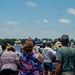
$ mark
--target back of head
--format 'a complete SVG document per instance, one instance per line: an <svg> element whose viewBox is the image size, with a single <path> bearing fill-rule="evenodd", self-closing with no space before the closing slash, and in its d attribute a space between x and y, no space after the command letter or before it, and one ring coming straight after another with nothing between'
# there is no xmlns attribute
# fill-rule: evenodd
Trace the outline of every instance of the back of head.
<svg viewBox="0 0 75 75"><path fill-rule="evenodd" d="M26 41L23 47L23 51L27 53L28 53L32 52L33 48L33 41L29 40L26 40Z"/></svg>
<svg viewBox="0 0 75 75"><path fill-rule="evenodd" d="M8 48L8 51L12 50L11 51L15 52L14 46L13 48L12 46Z"/></svg>
<svg viewBox="0 0 75 75"><path fill-rule="evenodd" d="M6 48L6 44L2 44L2 50L4 51Z"/></svg>
<svg viewBox="0 0 75 75"><path fill-rule="evenodd" d="M62 35L61 38L61 40L60 41L64 43L69 43L69 36L65 34L66 35Z"/></svg>
<svg viewBox="0 0 75 75"><path fill-rule="evenodd" d="M47 46L51 48L52 47L51 42L47 42L46 45Z"/></svg>

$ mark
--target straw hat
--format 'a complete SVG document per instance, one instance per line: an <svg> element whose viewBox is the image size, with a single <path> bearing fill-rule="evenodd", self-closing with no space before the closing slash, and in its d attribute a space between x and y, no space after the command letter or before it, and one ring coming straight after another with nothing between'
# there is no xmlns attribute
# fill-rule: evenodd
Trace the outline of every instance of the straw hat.
<svg viewBox="0 0 75 75"><path fill-rule="evenodd" d="M21 43L21 40L18 39L14 42L17 43Z"/></svg>

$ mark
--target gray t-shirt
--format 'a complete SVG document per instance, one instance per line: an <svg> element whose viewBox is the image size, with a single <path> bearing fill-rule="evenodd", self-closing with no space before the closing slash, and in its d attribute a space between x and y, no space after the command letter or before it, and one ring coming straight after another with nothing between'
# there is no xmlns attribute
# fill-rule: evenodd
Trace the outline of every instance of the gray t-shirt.
<svg viewBox="0 0 75 75"><path fill-rule="evenodd" d="M64 47L59 48L57 53L56 56L56 60L58 60L62 61L61 73L64 72L75 72L74 66L75 62L75 49L71 47L66 46L62 46Z"/></svg>

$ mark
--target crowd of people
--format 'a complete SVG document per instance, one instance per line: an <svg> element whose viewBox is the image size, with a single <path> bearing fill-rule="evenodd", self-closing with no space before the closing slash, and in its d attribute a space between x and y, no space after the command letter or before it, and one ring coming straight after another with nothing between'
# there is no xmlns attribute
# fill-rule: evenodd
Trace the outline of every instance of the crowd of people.
<svg viewBox="0 0 75 75"><path fill-rule="evenodd" d="M57 42L53 45L52 44L50 41L46 41L46 40L38 42L34 41L33 40L33 39L29 37L25 42L23 45L21 42L21 40L17 39L14 44L13 46L9 44L6 45L6 44L1 45L0 48L0 75L75 75L75 50L74 45L72 42L70 45L69 40L69 36L67 35L62 35L59 41Z"/></svg>

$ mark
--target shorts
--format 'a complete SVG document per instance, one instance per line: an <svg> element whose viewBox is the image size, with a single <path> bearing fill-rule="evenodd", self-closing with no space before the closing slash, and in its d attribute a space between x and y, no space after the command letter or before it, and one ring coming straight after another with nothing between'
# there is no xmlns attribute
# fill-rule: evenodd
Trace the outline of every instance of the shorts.
<svg viewBox="0 0 75 75"><path fill-rule="evenodd" d="M59 75L75 75L74 73L65 72L63 73Z"/></svg>
<svg viewBox="0 0 75 75"><path fill-rule="evenodd" d="M52 70L52 62L43 62L43 70L45 70L51 72Z"/></svg>
<svg viewBox="0 0 75 75"><path fill-rule="evenodd" d="M52 72L55 72L56 66L57 63L52 63Z"/></svg>
<svg viewBox="0 0 75 75"><path fill-rule="evenodd" d="M1 74L16 74L17 71L14 71L10 69L3 69L1 72Z"/></svg>

